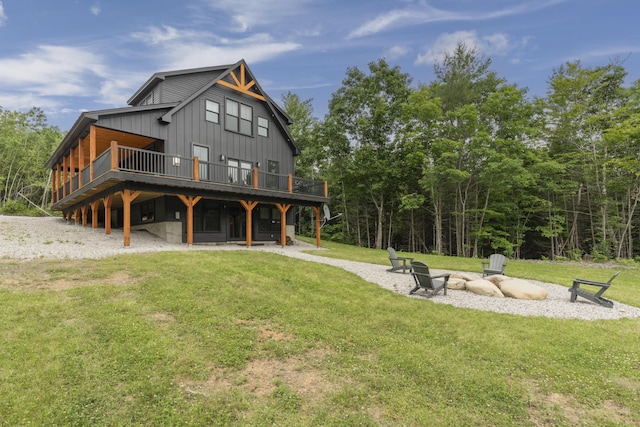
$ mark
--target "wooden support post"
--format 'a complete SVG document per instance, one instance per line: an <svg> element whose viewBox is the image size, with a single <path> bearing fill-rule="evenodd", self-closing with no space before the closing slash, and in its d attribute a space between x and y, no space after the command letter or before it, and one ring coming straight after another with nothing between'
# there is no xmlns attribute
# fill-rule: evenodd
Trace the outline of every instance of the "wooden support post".
<svg viewBox="0 0 640 427"><path fill-rule="evenodd" d="M56 172L52 168L51 173L51 205L52 205L57 201L56 186Z"/></svg>
<svg viewBox="0 0 640 427"><path fill-rule="evenodd" d="M122 190L123 207L124 219L123 217L124 237L124 241L123 245L126 247L130 246L130 236L131 214L131 202L141 194L141 191L132 191L128 189ZM113 141L112 144L113 147Z"/></svg>
<svg viewBox="0 0 640 427"><path fill-rule="evenodd" d="M281 214L281 246L286 246L286 214L289 209L292 206L289 204L281 204L277 203L276 206L277 207Z"/></svg>
<svg viewBox="0 0 640 427"><path fill-rule="evenodd" d="M111 231L111 207L113 199L113 195L105 196L102 200L104 206L105 214L105 235L109 235Z"/></svg>
<svg viewBox="0 0 640 427"><path fill-rule="evenodd" d="M82 187L82 182L83 170L85 166L84 161L84 148L83 144L82 139L78 138L78 170L79 168L78 175L78 188Z"/></svg>
<svg viewBox="0 0 640 427"><path fill-rule="evenodd" d="M193 178L195 182L200 181L199 172L199 158L196 156L194 156L193 163Z"/></svg>
<svg viewBox="0 0 640 427"><path fill-rule="evenodd" d="M77 226L80 220L81 210L80 208L76 208L74 212L74 224Z"/></svg>
<svg viewBox="0 0 640 427"><path fill-rule="evenodd" d="M85 226L87 225L87 220L89 205L85 205L81 207L82 217L82 225Z"/></svg>
<svg viewBox="0 0 640 427"><path fill-rule="evenodd" d="M63 159L63 178L62 182L63 192L63 197L64 199L67 195L66 189L67 175L67 158L66 155Z"/></svg>
<svg viewBox="0 0 640 427"><path fill-rule="evenodd" d="M320 220L320 207L314 207L316 206L312 207L312 208L314 212L316 221L315 222L316 242L316 246L319 248L321 244L320 225L321 221Z"/></svg>
<svg viewBox="0 0 640 427"><path fill-rule="evenodd" d="M70 171L69 176L69 180L70 184L69 191L70 194L74 192L73 181L73 179L75 175L75 163L74 159L75 153L75 149L71 148L70 150L69 159L69 167Z"/></svg>
<svg viewBox="0 0 640 427"><path fill-rule="evenodd" d="M288 192L291 193L293 192L293 178L291 174L288 174Z"/></svg>
<svg viewBox="0 0 640 427"><path fill-rule="evenodd" d="M70 222L73 215L73 211L69 210L70 211L67 211L65 215L67 222L68 223Z"/></svg>
<svg viewBox="0 0 640 427"><path fill-rule="evenodd" d="M177 195L180 199L185 205L187 209L187 244L192 246L193 242L193 207L201 200L202 196L191 196Z"/></svg>
<svg viewBox="0 0 640 427"><path fill-rule="evenodd" d="M253 167L252 172L252 178L253 188L257 189L259 185L258 167Z"/></svg>
<svg viewBox="0 0 640 427"><path fill-rule="evenodd" d="M118 168L118 148L117 141L111 141L110 146L110 161L111 159L110 166L111 170L117 170Z"/></svg>
<svg viewBox="0 0 640 427"><path fill-rule="evenodd" d="M62 164L59 163L57 167L57 178L56 197L56 201L57 203L60 199L60 194L58 190L64 185L62 175Z"/></svg>
<svg viewBox="0 0 640 427"><path fill-rule="evenodd" d="M97 155L96 151L97 151L96 147L97 141L97 133L95 125L91 125L90 128L89 138L90 150L90 159L89 157L90 165L90 181L93 181L95 177L94 172L94 162Z"/></svg>
<svg viewBox="0 0 640 427"><path fill-rule="evenodd" d="M98 211L100 200L97 200L90 203L91 207L92 217L92 228L97 228L98 226Z"/></svg>
<svg viewBox="0 0 640 427"><path fill-rule="evenodd" d="M324 184L324 197L327 198L328 198L328 183L325 179Z"/></svg>
<svg viewBox="0 0 640 427"><path fill-rule="evenodd" d="M246 214L246 243L247 247L251 247L252 237L252 211L258 203L257 201L251 202L253 201L246 201L240 200L241 205L245 208Z"/></svg>

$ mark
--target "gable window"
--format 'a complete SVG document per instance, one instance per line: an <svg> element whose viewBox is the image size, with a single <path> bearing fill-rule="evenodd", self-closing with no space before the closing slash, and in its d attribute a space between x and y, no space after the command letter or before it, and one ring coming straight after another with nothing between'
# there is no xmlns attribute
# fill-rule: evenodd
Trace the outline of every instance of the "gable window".
<svg viewBox="0 0 640 427"><path fill-rule="evenodd" d="M252 107L229 99L226 99L225 129L247 135L253 135L252 128L253 130L253 111Z"/></svg>
<svg viewBox="0 0 640 427"><path fill-rule="evenodd" d="M210 100L206 100L205 105L206 112L205 113L205 120L215 123L219 123L219 113L220 107L219 103Z"/></svg>
<svg viewBox="0 0 640 427"><path fill-rule="evenodd" d="M257 121L258 127L258 135L265 137L268 137L269 122L267 119L260 117L259 116Z"/></svg>
<svg viewBox="0 0 640 427"><path fill-rule="evenodd" d="M154 104L155 99L154 98L154 92L151 92L148 96L143 99L140 103L141 106L150 105Z"/></svg>

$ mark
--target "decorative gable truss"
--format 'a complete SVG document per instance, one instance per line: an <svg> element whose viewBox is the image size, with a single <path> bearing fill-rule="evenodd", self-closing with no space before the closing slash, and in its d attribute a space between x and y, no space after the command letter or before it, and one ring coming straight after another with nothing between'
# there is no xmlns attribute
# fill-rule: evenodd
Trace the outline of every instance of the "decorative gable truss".
<svg viewBox="0 0 640 427"><path fill-rule="evenodd" d="M247 71L244 63L240 63L239 67L234 70L229 71L226 77L217 81L218 84L237 91L263 101L265 101L265 97L260 92L255 80ZM235 73L238 72L239 76Z"/></svg>

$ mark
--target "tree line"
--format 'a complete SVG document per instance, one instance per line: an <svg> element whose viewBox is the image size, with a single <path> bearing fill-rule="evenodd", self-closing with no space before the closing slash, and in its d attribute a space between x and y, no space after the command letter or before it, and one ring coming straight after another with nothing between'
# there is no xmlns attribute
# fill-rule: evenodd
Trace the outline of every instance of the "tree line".
<svg viewBox="0 0 640 427"><path fill-rule="evenodd" d="M64 134L55 126L49 126L44 112L37 107L25 112L5 110L0 106L0 209L4 212L14 213L27 211L31 208L45 209L50 204L50 171L44 166L49 157L60 142Z"/></svg>
<svg viewBox="0 0 640 427"><path fill-rule="evenodd" d="M639 218L637 207L640 196L640 80L625 88L626 70L621 62L586 68L579 61L562 64L549 77L546 97L527 98L527 90L500 78L491 68L491 59L480 56L477 51L461 44L434 66L435 81L412 88L412 78L383 59L370 63L366 72L355 67L348 69L341 87L331 96L328 112L323 121L314 118L310 100L302 101L293 93L283 95L284 107L294 120L292 132L303 152L297 159L296 174L329 182L332 211L342 212L341 218L323 227L323 237L347 243L379 249L391 246L409 251L481 258L497 251L513 258L594 259L634 258L640 256ZM299 210L299 232L311 232L310 212Z"/></svg>
<svg viewBox="0 0 640 427"><path fill-rule="evenodd" d="M621 62L586 68L579 62L564 63L549 76L546 97L527 98L527 89L508 82L491 69L491 59L480 56L477 51L461 44L434 66L434 82L412 86L412 77L381 59L370 64L365 72L355 67L348 69L341 86L331 97L327 114L322 121L313 115L312 100L302 100L292 92L283 95L284 108L294 121L290 130L302 153L296 159L296 176L329 181L331 211L343 214L322 228L323 237L346 243L380 249L390 246L408 251L480 258L497 251L513 258L596 259L640 258L640 219L637 207L640 197L640 79L625 87L626 70ZM49 202L50 172L43 165L65 135L57 127L47 125L45 113L37 107L27 112L0 110L0 209L6 212L33 204L45 209ZM313 233L311 209L297 210L298 233Z"/></svg>

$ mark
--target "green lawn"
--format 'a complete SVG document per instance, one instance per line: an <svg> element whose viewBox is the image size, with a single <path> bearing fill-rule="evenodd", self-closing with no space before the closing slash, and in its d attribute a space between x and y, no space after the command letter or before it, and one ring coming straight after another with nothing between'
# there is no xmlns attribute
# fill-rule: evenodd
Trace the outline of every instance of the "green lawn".
<svg viewBox="0 0 640 427"><path fill-rule="evenodd" d="M595 322L514 316L458 308L391 293L340 269L266 253L241 251L187 251L172 253L133 254L102 260L22 261L0 260L0 425L142 425L307 426L546 425L635 425L640 417L640 319ZM568 285L575 274L608 279L609 269L580 269L576 266L511 261L507 273ZM640 306L638 270L626 268L607 294L618 301ZM323 255L387 264L386 252L327 244ZM479 271L479 260L415 255L435 268Z"/></svg>

